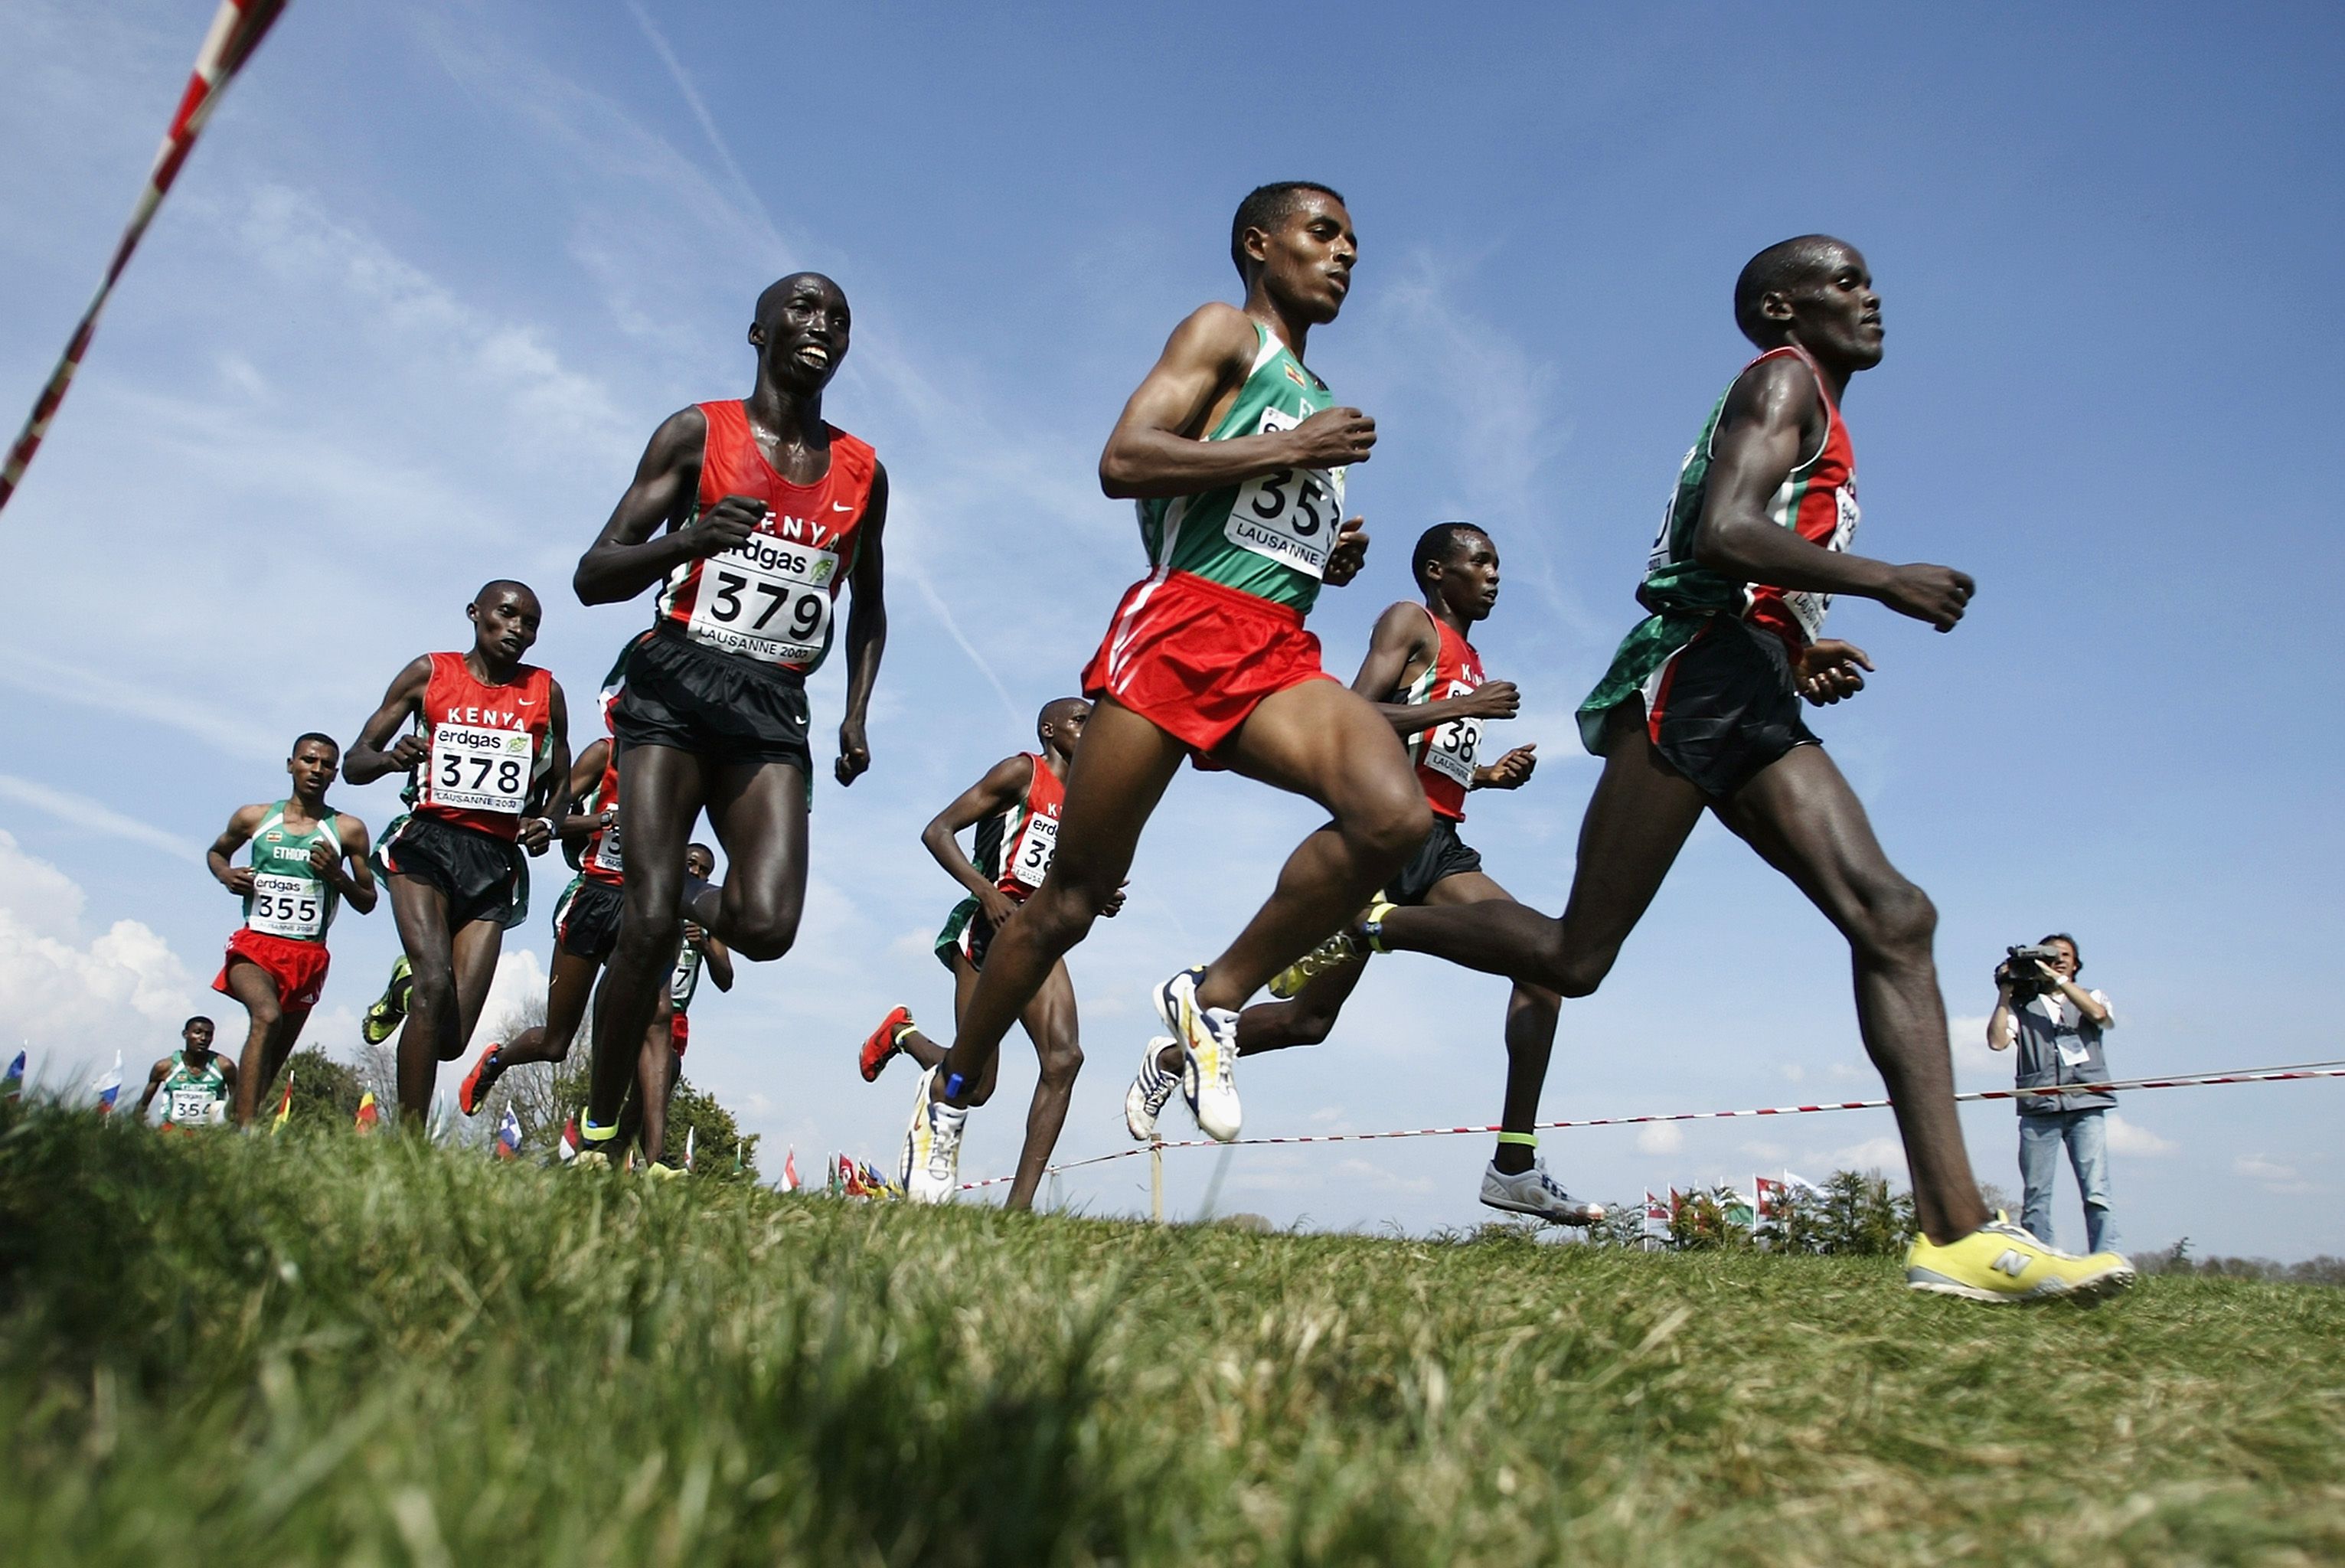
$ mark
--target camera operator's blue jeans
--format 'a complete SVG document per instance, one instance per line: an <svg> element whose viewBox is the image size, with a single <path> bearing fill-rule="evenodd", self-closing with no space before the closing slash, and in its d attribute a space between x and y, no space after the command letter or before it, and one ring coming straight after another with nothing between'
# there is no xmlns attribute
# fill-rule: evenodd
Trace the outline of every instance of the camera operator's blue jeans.
<svg viewBox="0 0 2345 1568"><path fill-rule="evenodd" d="M2022 1224L2031 1234L2049 1245L2052 1241L2052 1208L2055 1181L2064 1144L2082 1196L2086 1228L2086 1251L2096 1253L2116 1249L2116 1229L2110 1213L2104 1108L2089 1109L2020 1115L2020 1166L2025 1191Z"/></svg>

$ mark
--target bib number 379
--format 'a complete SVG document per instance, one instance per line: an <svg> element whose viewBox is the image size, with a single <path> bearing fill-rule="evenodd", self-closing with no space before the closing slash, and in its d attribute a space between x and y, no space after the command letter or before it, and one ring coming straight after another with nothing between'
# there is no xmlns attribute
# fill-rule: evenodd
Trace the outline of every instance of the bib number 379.
<svg viewBox="0 0 2345 1568"><path fill-rule="evenodd" d="M695 641L767 662L803 664L819 658L827 642L838 557L835 552L788 543L766 535L754 535L740 546L705 561L687 630Z"/></svg>

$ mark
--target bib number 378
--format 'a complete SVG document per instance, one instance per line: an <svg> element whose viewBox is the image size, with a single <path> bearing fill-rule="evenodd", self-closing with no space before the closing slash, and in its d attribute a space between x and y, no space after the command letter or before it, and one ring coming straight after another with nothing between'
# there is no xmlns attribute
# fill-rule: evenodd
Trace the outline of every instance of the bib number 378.
<svg viewBox="0 0 2345 1568"><path fill-rule="evenodd" d="M529 791L535 744L528 732L442 724L434 730L426 798L433 805L504 814L519 814Z"/></svg>

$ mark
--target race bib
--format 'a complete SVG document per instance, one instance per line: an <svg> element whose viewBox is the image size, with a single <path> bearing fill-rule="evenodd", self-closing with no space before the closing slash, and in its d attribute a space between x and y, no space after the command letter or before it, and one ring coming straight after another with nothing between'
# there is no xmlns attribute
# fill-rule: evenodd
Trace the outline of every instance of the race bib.
<svg viewBox="0 0 2345 1568"><path fill-rule="evenodd" d="M832 614L832 592L838 568L838 554L757 533L736 548L705 560L686 632L696 642L770 663L809 663L820 658L827 646Z"/></svg>
<svg viewBox="0 0 2345 1568"><path fill-rule="evenodd" d="M2075 1041L2063 1037L2056 1040L2056 1048L2063 1064L2073 1068L2084 1065L2089 1060L2089 1053L2080 1041Z"/></svg>
<svg viewBox="0 0 2345 1568"><path fill-rule="evenodd" d="M211 1112L215 1102L214 1097L208 1091L199 1088L181 1088L171 1091L168 1117L175 1125L197 1125L211 1120Z"/></svg>
<svg viewBox="0 0 2345 1568"><path fill-rule="evenodd" d="M425 794L426 802L437 806L519 816L530 787L535 743L528 731L488 728L443 723L434 730Z"/></svg>
<svg viewBox="0 0 2345 1568"><path fill-rule="evenodd" d="M1831 594L1809 591L1785 592L1782 602L1796 618L1808 642L1818 639L1832 601ZM1833 552L1845 552L1861 518L1861 511L1851 483L1835 489L1837 514L1834 531L1823 546Z"/></svg>
<svg viewBox="0 0 2345 1568"><path fill-rule="evenodd" d="M1345 476L1340 469L1284 469L1247 481L1238 491L1224 527L1225 535L1233 544L1319 579L1342 521ZM1262 433L1293 429L1300 421L1274 409L1264 410L1258 428Z"/></svg>
<svg viewBox="0 0 2345 1568"><path fill-rule="evenodd" d="M619 824L614 820L611 825L601 831L593 862L597 868L615 875L624 873Z"/></svg>
<svg viewBox="0 0 2345 1568"><path fill-rule="evenodd" d="M694 995L705 956L699 949L687 945L680 950L677 961L671 973L669 988L672 1006L680 1010L688 1006Z"/></svg>
<svg viewBox="0 0 2345 1568"><path fill-rule="evenodd" d="M1470 788L1481 736L1481 720L1463 718L1442 725L1428 733L1425 755L1425 765L1463 787Z"/></svg>
<svg viewBox="0 0 2345 1568"><path fill-rule="evenodd" d="M1012 878L1028 888L1040 888L1054 856L1059 825L1058 818L1037 813L1029 818L1021 833L1011 870Z"/></svg>
<svg viewBox="0 0 2345 1568"><path fill-rule="evenodd" d="M325 892L320 883L310 879L268 872L256 872L247 925L256 932L293 939L316 940L326 928Z"/></svg>

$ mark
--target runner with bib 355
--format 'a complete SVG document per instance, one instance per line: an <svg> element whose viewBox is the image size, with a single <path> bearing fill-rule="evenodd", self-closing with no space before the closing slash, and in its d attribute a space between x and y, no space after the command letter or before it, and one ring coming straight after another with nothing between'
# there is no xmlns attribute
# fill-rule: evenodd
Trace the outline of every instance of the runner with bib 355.
<svg viewBox="0 0 2345 1568"><path fill-rule="evenodd" d="M245 924L232 935L214 988L239 1001L250 1021L235 1084L235 1116L238 1125L250 1125L264 1097L293 1050L321 993L330 962L325 937L341 901L363 915L378 901L363 821L324 804L340 766L340 748L330 737L314 731L299 737L286 763L293 791L285 800L241 806L207 854L213 877L245 901ZM229 862L249 843L249 863L235 868Z"/></svg>
<svg viewBox="0 0 2345 1568"><path fill-rule="evenodd" d="M1376 427L1363 412L1342 406L1304 359L1310 329L1335 321L1349 290L1357 242L1342 198L1324 185L1287 181L1251 192L1233 219L1230 255L1246 286L1244 308L1209 303L1184 320L1124 409L1100 460L1101 484L1110 496L1134 499L1152 570L1126 594L1082 679L1094 708L1068 779L1055 858L1042 883L996 937L946 1059L923 1076L907 1135L912 1196L941 1202L957 1188L959 1138L973 1089L989 1073L1003 1035L1122 887L1142 829L1185 758L1313 799L1334 819L1292 854L1270 900L1220 958L1178 972L1155 989L1154 1004L1183 1054L1183 1094L1201 1129L1223 1142L1238 1136L1242 1115L1234 1083L1236 1010L1264 983L1351 917L1429 831L1432 819L1395 730L1372 704L1328 677L1304 619L1324 583L1348 583L1365 557L1366 536L1343 514L1346 470L1368 458Z"/></svg>

